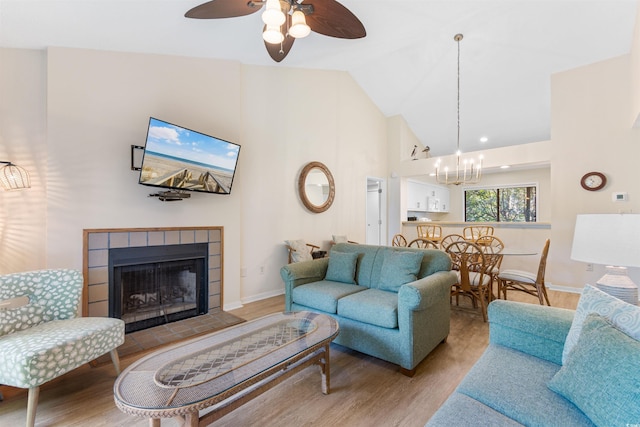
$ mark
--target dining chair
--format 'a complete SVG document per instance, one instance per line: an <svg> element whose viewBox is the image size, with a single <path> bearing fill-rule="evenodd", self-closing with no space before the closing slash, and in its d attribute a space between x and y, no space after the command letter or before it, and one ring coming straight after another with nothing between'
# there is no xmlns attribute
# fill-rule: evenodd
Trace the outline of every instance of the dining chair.
<svg viewBox="0 0 640 427"><path fill-rule="evenodd" d="M544 245L541 255L537 273L520 270L510 269L500 272L498 276L498 286L499 284L498 294L502 293L503 298L507 300L507 291L517 291L524 292L530 295L538 297L540 305L544 305L544 301L549 307L550 304L545 284L545 279L546 263L551 239L547 239Z"/></svg>
<svg viewBox="0 0 640 427"><path fill-rule="evenodd" d="M452 243L460 241L466 241L463 235L459 234L449 234L445 236L444 236L440 242L441 249L445 250L447 246L448 246Z"/></svg>
<svg viewBox="0 0 640 427"><path fill-rule="evenodd" d="M492 269L502 256L498 254L484 253L480 247L474 243L466 241L458 241L449 245L445 250L451 258L453 264L457 265L458 269L458 282L452 286L451 293L451 297L456 297L456 305L459 305L459 296L469 297L475 309L480 302L481 313L485 322L487 321L487 307L491 299L491 284L492 278L490 273Z"/></svg>
<svg viewBox="0 0 640 427"><path fill-rule="evenodd" d="M442 227L438 225L417 225L418 238L421 238L429 240L433 242L439 243L443 236L442 231Z"/></svg>
<svg viewBox="0 0 640 427"><path fill-rule="evenodd" d="M401 234L395 234L392 239L392 246L399 247L406 247L407 245L407 241L405 237Z"/></svg>
<svg viewBox="0 0 640 427"><path fill-rule="evenodd" d="M408 244L408 247L414 247L426 249L440 249L439 245L437 243L427 239L423 238L417 238L413 240Z"/></svg>
<svg viewBox="0 0 640 427"><path fill-rule="evenodd" d="M492 278L491 289L491 295L493 298L493 284L496 283L496 288L498 292L497 296L499 297L499 289L498 278L500 271L502 260L503 258L502 253L505 247L503 241L498 237L490 235L486 235L479 237L476 241L476 243L485 254L498 254L499 256L497 261L490 272Z"/></svg>
<svg viewBox="0 0 640 427"><path fill-rule="evenodd" d="M463 228L463 235L465 239L475 243L478 238L483 236L490 235L494 234L494 226L467 226Z"/></svg>

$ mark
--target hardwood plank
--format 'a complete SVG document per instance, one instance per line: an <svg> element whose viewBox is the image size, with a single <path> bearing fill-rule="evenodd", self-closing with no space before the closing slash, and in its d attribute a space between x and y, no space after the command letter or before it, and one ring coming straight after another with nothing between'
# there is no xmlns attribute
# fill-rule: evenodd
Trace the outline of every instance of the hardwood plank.
<svg viewBox="0 0 640 427"><path fill-rule="evenodd" d="M451 393L488 345L488 324L483 321L479 309L474 309L466 302L461 300L461 307L452 306L451 332L446 343L440 345L418 366L414 377L410 378L400 374L397 366L335 344L331 344L331 394L322 395L318 369L313 367L298 373L272 389L215 422L212 426L258 425L278 427L282 425L349 426L391 425L396 426L422 426ZM149 426L148 420L126 414L117 409L113 401L113 384L116 376L113 365L107 364L94 368L86 365L42 386L36 418L36 426L63 427ZM0 387L6 398L0 405L0 425L14 426L24 425L26 419L27 391L6 387ZM248 320L284 310L284 296L279 296L248 304L230 312ZM554 291L549 291L552 306L575 308L580 295ZM509 299L537 304L537 299L525 294L509 293ZM122 369L144 354L121 358ZM176 426L177 422L171 419L162 421L163 426Z"/></svg>

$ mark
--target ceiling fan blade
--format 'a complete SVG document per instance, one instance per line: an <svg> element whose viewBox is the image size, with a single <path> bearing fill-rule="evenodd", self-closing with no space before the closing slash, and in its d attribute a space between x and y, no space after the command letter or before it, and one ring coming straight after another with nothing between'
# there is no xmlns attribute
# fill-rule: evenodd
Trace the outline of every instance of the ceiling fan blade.
<svg viewBox="0 0 640 427"><path fill-rule="evenodd" d="M243 16L251 14L261 9L262 7L262 2L255 3L251 1L243 0L211 0L193 8L185 13L185 17L189 18L204 19L225 18Z"/></svg>
<svg viewBox="0 0 640 427"><path fill-rule="evenodd" d="M307 3L313 6L313 13L305 16L307 23L314 32L332 37L348 39L354 39L366 37L366 31L360 20L350 11L345 6L334 0L312 0Z"/></svg>
<svg viewBox="0 0 640 427"><path fill-rule="evenodd" d="M281 62L288 54L291 49L294 42L295 38L287 35L284 40L281 44L273 44L265 42L265 46L269 54L273 60L277 62Z"/></svg>

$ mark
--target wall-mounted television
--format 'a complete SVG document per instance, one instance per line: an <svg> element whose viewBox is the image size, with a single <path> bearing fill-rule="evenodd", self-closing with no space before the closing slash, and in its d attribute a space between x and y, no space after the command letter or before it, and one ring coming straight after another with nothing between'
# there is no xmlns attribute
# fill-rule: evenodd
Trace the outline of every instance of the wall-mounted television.
<svg viewBox="0 0 640 427"><path fill-rule="evenodd" d="M240 145L151 117L149 122L139 178L139 184L177 190L184 190L220 194L230 194L237 165L240 149Z"/></svg>

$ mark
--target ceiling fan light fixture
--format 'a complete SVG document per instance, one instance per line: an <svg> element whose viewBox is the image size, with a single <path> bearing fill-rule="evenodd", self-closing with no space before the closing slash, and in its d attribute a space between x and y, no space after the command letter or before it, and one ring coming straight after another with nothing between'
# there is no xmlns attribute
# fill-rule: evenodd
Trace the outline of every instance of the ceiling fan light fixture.
<svg viewBox="0 0 640 427"><path fill-rule="evenodd" d="M307 25L305 16L303 12L299 10L295 10L292 15L292 24L289 29L289 33L292 37L297 38L302 38L307 36L311 33L311 28Z"/></svg>
<svg viewBox="0 0 640 427"><path fill-rule="evenodd" d="M261 16L264 23L268 26L281 26L286 20L285 13L281 10L280 0L267 0L266 3L265 10Z"/></svg>
<svg viewBox="0 0 640 427"><path fill-rule="evenodd" d="M265 42L272 44L278 44L283 42L284 36L280 30L280 26L275 26L267 25L262 35Z"/></svg>

